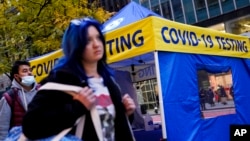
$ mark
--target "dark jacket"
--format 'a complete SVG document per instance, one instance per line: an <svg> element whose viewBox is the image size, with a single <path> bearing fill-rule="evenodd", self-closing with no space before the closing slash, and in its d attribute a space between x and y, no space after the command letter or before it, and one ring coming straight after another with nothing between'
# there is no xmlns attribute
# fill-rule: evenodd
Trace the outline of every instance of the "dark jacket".
<svg viewBox="0 0 250 141"><path fill-rule="evenodd" d="M29 105L28 109L29 109L23 120L23 133L30 139L36 139L43 138L58 134L62 130L73 126L75 122L78 118L84 114L86 115L84 130L82 139L85 141L99 141L90 115L90 111L85 108L79 101L73 100L72 96L68 94L58 91L46 90L42 90L37 93L33 100ZM116 111L115 126L115 140L118 141L124 140L129 141L133 141L134 137L125 113L125 109L122 103L121 94L119 88L110 76L103 79L107 79L107 86ZM54 82L79 86L83 87L87 85L87 80L82 80L74 73L69 69L64 68L50 73L48 77L42 83L50 82ZM70 132L74 135L74 130Z"/></svg>

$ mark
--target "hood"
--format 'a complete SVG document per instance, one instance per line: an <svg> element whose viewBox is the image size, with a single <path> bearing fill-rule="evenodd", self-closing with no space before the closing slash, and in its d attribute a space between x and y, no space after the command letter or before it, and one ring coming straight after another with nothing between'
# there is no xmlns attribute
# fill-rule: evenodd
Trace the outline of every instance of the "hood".
<svg viewBox="0 0 250 141"><path fill-rule="evenodd" d="M11 87L12 88L22 89L24 87L20 86L22 85L20 84L14 79L13 79ZM32 89L29 91L32 91L36 89L37 83L35 82Z"/></svg>

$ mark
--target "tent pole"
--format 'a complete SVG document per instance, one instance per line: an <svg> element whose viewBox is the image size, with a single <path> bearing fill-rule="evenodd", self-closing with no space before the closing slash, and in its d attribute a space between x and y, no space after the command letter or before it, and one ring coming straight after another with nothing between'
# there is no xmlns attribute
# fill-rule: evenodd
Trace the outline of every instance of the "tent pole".
<svg viewBox="0 0 250 141"><path fill-rule="evenodd" d="M162 126L162 131L163 139L167 139L167 135L165 121L164 107L163 104L162 89L161 82L160 73L159 62L158 55L158 51L155 51L154 54L155 66L156 70L156 74L158 89L159 103L160 111Z"/></svg>

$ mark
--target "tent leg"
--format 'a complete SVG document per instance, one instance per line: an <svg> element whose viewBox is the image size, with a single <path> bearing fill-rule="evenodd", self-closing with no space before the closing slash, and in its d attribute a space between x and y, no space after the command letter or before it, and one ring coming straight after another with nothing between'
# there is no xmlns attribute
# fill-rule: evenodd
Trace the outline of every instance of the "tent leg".
<svg viewBox="0 0 250 141"><path fill-rule="evenodd" d="M167 136L166 125L165 121L165 117L164 113L165 114L164 110L163 101L162 90L161 81L160 72L159 65L158 52L154 52L155 63L156 73L157 82L158 88L159 104L159 106L162 124L162 136L163 140L161 141L166 141Z"/></svg>

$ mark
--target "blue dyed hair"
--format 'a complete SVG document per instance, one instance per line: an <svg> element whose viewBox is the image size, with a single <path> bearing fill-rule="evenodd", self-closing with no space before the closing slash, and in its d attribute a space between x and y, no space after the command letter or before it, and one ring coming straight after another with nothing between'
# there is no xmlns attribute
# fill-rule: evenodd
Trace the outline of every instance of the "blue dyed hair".
<svg viewBox="0 0 250 141"><path fill-rule="evenodd" d="M103 44L104 50L104 54L102 58L98 61L98 67L97 65L98 73L100 73L103 77L103 71L107 70L106 57L105 40L104 36L101 31L102 27L102 25L97 21L91 18L85 18L81 19L75 19L71 21L69 26L66 30L63 37L62 43L62 47L64 54L64 55L58 62L55 66L53 70L55 71L61 68L66 67L70 68L73 71L77 74L78 74L81 79L83 79L87 77L84 71L82 64L82 59L83 51L85 50L88 40L87 41L88 31L88 27L93 26L97 29L100 35L100 38Z"/></svg>

